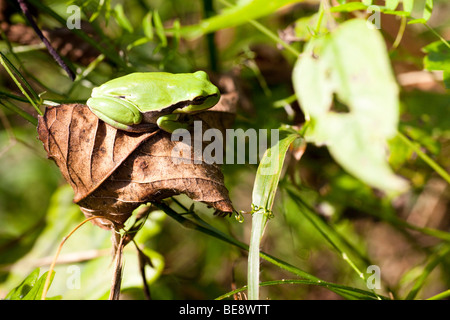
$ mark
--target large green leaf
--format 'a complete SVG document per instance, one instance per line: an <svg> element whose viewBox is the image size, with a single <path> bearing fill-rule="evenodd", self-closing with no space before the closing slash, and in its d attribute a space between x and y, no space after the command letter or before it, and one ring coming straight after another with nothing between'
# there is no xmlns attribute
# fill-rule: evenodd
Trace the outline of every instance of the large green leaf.
<svg viewBox="0 0 450 320"><path fill-rule="evenodd" d="M257 19L271 14L283 6L296 2L301 2L304 0L252 0L250 1L242 1L233 6L224 0L223 3L228 3L229 7L225 9L219 14L207 19L202 20L199 24L184 27L180 29L181 35L187 38L195 38L208 33L223 29L237 26L247 22L253 19Z"/></svg>
<svg viewBox="0 0 450 320"><path fill-rule="evenodd" d="M398 88L393 75L383 40L378 31L367 28L365 21L355 19L342 24L337 30L328 36L310 41L303 54L298 60L293 71L293 82L299 102L307 118L309 127L306 132L306 140L319 145L326 145L332 156L344 169L369 185L389 192L405 190L407 183L393 173L387 162L387 141L396 134L399 115Z"/></svg>

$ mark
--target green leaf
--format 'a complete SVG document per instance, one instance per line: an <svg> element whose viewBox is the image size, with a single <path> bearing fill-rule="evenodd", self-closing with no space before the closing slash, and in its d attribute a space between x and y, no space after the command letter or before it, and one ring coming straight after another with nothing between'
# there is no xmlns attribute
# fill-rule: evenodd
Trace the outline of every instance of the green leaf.
<svg viewBox="0 0 450 320"><path fill-rule="evenodd" d="M129 20L126 16L124 12L123 7L121 4L117 4L114 8L114 17L119 25L120 25L120 27L130 33L133 33L133 28Z"/></svg>
<svg viewBox="0 0 450 320"><path fill-rule="evenodd" d="M5 298L5 300L20 300L24 298L34 286L39 276L40 269L36 268L23 280L21 284L9 292Z"/></svg>
<svg viewBox="0 0 450 320"><path fill-rule="evenodd" d="M388 164L386 151L387 140L396 135L399 114L398 87L392 72L383 39L378 31L367 28L365 21L355 19L344 23L333 34L309 42L302 56L298 59L293 72L293 81L296 94L309 123L305 136L308 141L320 145L326 145L334 159L348 172L369 185L387 191L403 191L407 186L404 180L394 174ZM348 112L341 112L337 108L340 104L344 110L348 107Z"/></svg>
<svg viewBox="0 0 450 320"><path fill-rule="evenodd" d="M153 40L154 33L153 32L152 17L152 13L150 10L145 16L142 21L143 30L145 35L148 39Z"/></svg>
<svg viewBox="0 0 450 320"><path fill-rule="evenodd" d="M396 9L398 5L400 0L386 0L386 7L390 10L394 10Z"/></svg>
<svg viewBox="0 0 450 320"><path fill-rule="evenodd" d="M365 11L369 9L381 12L381 13L394 15L407 17L416 19L409 22L410 24L415 23L424 23L429 20L431 16L433 8L433 0L424 0L418 1L408 0L404 0L403 10L396 10L400 1L401 0L386 0L386 6L372 6L372 1L368 1L344 3L334 7L329 8L331 12L342 12Z"/></svg>
<svg viewBox="0 0 450 320"><path fill-rule="evenodd" d="M414 5L414 0L403 0L403 10L410 13L413 11Z"/></svg>
<svg viewBox="0 0 450 320"><path fill-rule="evenodd" d="M431 16L433 8L433 0L403 0L403 10L409 13L410 17L418 19L423 19L427 22Z"/></svg>
<svg viewBox="0 0 450 320"><path fill-rule="evenodd" d="M430 71L441 70L445 70L450 71L450 47L441 41L437 41L430 44L423 48L423 51L427 54L424 59L424 65L425 69Z"/></svg>
<svg viewBox="0 0 450 320"><path fill-rule="evenodd" d="M360 2L350 2L341 5L330 8L330 11L333 12L349 12L363 10L365 11L367 8L368 7L364 4Z"/></svg>
<svg viewBox="0 0 450 320"><path fill-rule="evenodd" d="M282 128L279 132L279 139L275 139L271 138L271 140L276 140L276 143L266 150L258 167L253 189L252 198L252 224L251 235L248 259L248 292L250 300L259 299L259 288L260 242L263 235L267 219L272 215L271 212L286 153L289 147L296 139L300 138L299 134L293 130Z"/></svg>
<svg viewBox="0 0 450 320"><path fill-rule="evenodd" d="M224 9L220 14L203 20L198 24L181 28L180 33L183 37L190 38L196 38L208 33L210 33L218 30L237 26L247 22L253 19L257 19L271 14L283 6L296 2L302 2L305 0L274 0L270 1L264 0L255 0L251 1L246 1L234 6L225 1L220 1L229 5L229 8Z"/></svg>
<svg viewBox="0 0 450 320"><path fill-rule="evenodd" d="M432 14L433 6L433 0L426 0L425 5L425 7L423 13L423 18L427 21L429 20Z"/></svg>
<svg viewBox="0 0 450 320"><path fill-rule="evenodd" d="M154 11L153 16L153 21L156 35L157 35L161 42L160 46L162 47L166 47L167 45L167 40L164 29L163 24L159 15L157 11Z"/></svg>
<svg viewBox="0 0 450 320"><path fill-rule="evenodd" d="M45 272L38 280L32 288L23 299L24 300L40 300L42 295L48 273L49 272ZM50 278L50 285L55 275L53 271L52 274Z"/></svg>
<svg viewBox="0 0 450 320"><path fill-rule="evenodd" d="M266 150L258 167L253 189L252 198L252 203L256 212L259 209L263 210L267 212L271 211L281 173L286 152L292 142L301 137L297 132L288 128L282 128L278 130L279 134L278 141L272 146Z"/></svg>
<svg viewBox="0 0 450 320"><path fill-rule="evenodd" d="M9 292L5 298L5 300L40 300L48 272L46 272L39 278L40 269L36 268L23 280L21 284ZM52 281L54 276L54 272L51 277L50 281Z"/></svg>
<svg viewBox="0 0 450 320"><path fill-rule="evenodd" d="M450 89L450 70L444 70L443 74L444 84L447 89Z"/></svg>
<svg viewBox="0 0 450 320"><path fill-rule="evenodd" d="M421 24L425 24L427 21L423 18L419 18L421 19L415 19L408 21L408 24L416 24L420 23Z"/></svg>

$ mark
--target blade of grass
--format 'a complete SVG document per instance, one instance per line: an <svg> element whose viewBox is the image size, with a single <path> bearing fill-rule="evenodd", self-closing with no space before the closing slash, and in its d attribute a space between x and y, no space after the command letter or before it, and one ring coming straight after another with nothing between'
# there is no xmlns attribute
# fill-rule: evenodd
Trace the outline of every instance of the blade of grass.
<svg viewBox="0 0 450 320"><path fill-rule="evenodd" d="M185 227L195 230L235 246L245 251L249 251L249 246L213 227L201 219L196 214L194 217L195 221L186 218L186 214L182 214L178 213L165 203L153 203L157 208L165 212L170 217ZM347 292L337 287L338 285L325 281L294 266L284 261L270 255L264 252L260 251L260 257L266 261L294 275L318 284L328 284L328 289L340 295L345 298L351 298L351 295L347 294ZM181 203L176 203L179 205L187 211ZM369 292L368 295L373 294Z"/></svg>
<svg viewBox="0 0 450 320"><path fill-rule="evenodd" d="M321 219L319 217L314 211L300 196L297 192L288 186L284 185L284 188L299 208L299 213L311 223L314 227L327 241L340 255L343 260L348 264L365 283L368 283L364 273L360 269L354 261L354 257L358 259L360 263L367 265L371 265L368 258L363 255L333 228ZM377 294L373 291L375 295Z"/></svg>
<svg viewBox="0 0 450 320"><path fill-rule="evenodd" d="M397 135L406 145L416 152L419 157L425 162L437 173L448 183L450 184L450 175L439 165L432 159L422 151L420 147L417 143L410 140L402 133L398 131Z"/></svg>
<svg viewBox="0 0 450 320"><path fill-rule="evenodd" d="M279 132L283 135L277 139L276 143L267 149L258 167L254 183L252 197L252 225L249 252L248 261L248 300L259 300L259 288L260 244L268 218L273 214L271 212L286 153L292 142L301 136L295 131L280 130L274 132ZM274 140L272 135L271 140Z"/></svg>
<svg viewBox="0 0 450 320"><path fill-rule="evenodd" d="M324 287L328 289L332 289L337 290L342 292L346 292L355 299L366 300L368 299L373 300L378 300L378 297L371 292L356 288L341 285L327 282L316 282L308 280L294 279L283 279L281 280L277 280L262 282L260 284L261 287L265 286L284 285L288 284L305 285L310 285ZM221 300L229 297L237 293L247 290L247 285L242 287L234 290L224 294L216 298L216 300ZM387 300L390 298L382 297L383 300Z"/></svg>
<svg viewBox="0 0 450 320"><path fill-rule="evenodd" d="M450 297L450 289L448 290L447 290L431 297L426 300L440 300L445 299L449 297Z"/></svg>
<svg viewBox="0 0 450 320"><path fill-rule="evenodd" d="M17 101L24 102L28 102L28 99L25 98L21 96L18 96L9 92L7 92L0 90L0 98L10 98Z"/></svg>
<svg viewBox="0 0 450 320"><path fill-rule="evenodd" d="M65 95L70 96L75 89L92 71L105 59L105 55L104 54L100 54L86 67L82 73L78 74L67 94Z"/></svg>
<svg viewBox="0 0 450 320"><path fill-rule="evenodd" d="M152 203L158 208L166 213L170 217L185 227L198 231L233 245L245 251L249 251L249 246L246 244L213 227L196 215L193 220L186 218L186 215L178 213L165 203ZM322 280L302 270L268 254L260 251L261 258L295 275L313 281L320 281Z"/></svg>
<svg viewBox="0 0 450 320"><path fill-rule="evenodd" d="M410 300L414 299L424 284L429 275L440 262L447 256L450 251L450 245L448 244L440 248L440 250L430 257L430 260L420 275L418 279L415 283L413 287L408 294L405 299Z"/></svg>
<svg viewBox="0 0 450 320"><path fill-rule="evenodd" d="M0 52L0 62L6 70L12 79L16 84L20 90L28 100L33 106L36 111L41 115L43 115L42 111L37 106L35 101L29 96L27 92L23 87L20 81L15 77L14 73L22 80L24 84L36 100L40 101L40 99L26 80L21 74L7 58L4 54Z"/></svg>
<svg viewBox="0 0 450 320"><path fill-rule="evenodd" d="M14 112L19 115L23 118L25 119L35 126L37 126L38 122L37 119L12 103L6 100L2 100L4 101L0 101L0 105Z"/></svg>

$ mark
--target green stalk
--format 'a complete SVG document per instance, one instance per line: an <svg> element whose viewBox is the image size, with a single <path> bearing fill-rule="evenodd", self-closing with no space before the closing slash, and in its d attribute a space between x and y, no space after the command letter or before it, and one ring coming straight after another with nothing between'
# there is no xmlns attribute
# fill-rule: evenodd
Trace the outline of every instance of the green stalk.
<svg viewBox="0 0 450 320"><path fill-rule="evenodd" d="M38 96L37 95L31 87L21 75L19 71L11 64L4 54L0 52L0 62L6 70L7 72L23 94L28 100L32 105L37 112L41 115L43 115L42 111L39 109L34 100L28 94L26 90L25 90L20 82L15 76L11 69L13 69L16 73L24 82L24 83L30 91L36 98Z"/></svg>
<svg viewBox="0 0 450 320"><path fill-rule="evenodd" d="M280 280L276 280L263 282L260 283L260 287L267 286L292 284L301 285L311 285L324 287L328 289L331 289L342 292L346 292L356 299L367 299L374 300L379 298L372 293L361 289L360 289L337 284L331 283L324 281L316 282L308 280L292 279L284 279ZM234 290L220 296L215 299L217 300L221 300L229 297L235 294L247 290L247 285L242 287ZM381 297L384 301L390 298L384 297Z"/></svg>
<svg viewBox="0 0 450 320"><path fill-rule="evenodd" d="M248 259L248 300L255 300L259 299L259 276L260 270L259 266L260 262L260 244L263 234L268 218L268 213L262 212L257 211L252 214L252 223L250 243Z"/></svg>
<svg viewBox="0 0 450 320"><path fill-rule="evenodd" d="M450 251L450 245L444 245L438 252L433 255L421 274L411 290L407 295L406 300L410 300L414 299L419 291L423 286L425 282L429 275L442 260L447 256Z"/></svg>
<svg viewBox="0 0 450 320"><path fill-rule="evenodd" d="M269 29L257 21L255 20L249 20L248 22L254 26L257 29L264 34L291 53L296 57L297 57L302 53L296 49L292 46L288 44L284 41L281 39Z"/></svg>
<svg viewBox="0 0 450 320"><path fill-rule="evenodd" d="M449 48L450 48L450 43L437 32L431 27L427 24L425 22L425 26L437 37Z"/></svg>
<svg viewBox="0 0 450 320"><path fill-rule="evenodd" d="M450 297L450 289L448 290L447 290L431 297L426 300L440 300L445 299L449 297Z"/></svg>
<svg viewBox="0 0 450 320"><path fill-rule="evenodd" d="M218 72L217 51L217 49L215 43L215 32L213 32L205 35L209 56L209 63L211 71L216 72ZM213 16L215 13L213 9L213 7L212 0L203 0L203 7L205 18L209 18Z"/></svg>
<svg viewBox="0 0 450 320"><path fill-rule="evenodd" d="M277 137L277 141L267 149L258 167L252 193L252 226L248 262L248 300L255 300L259 299L259 278L260 270L259 266L260 248L260 244L268 218L272 215L272 208L286 153L289 147L296 139L300 138L299 134L292 130L282 128L278 132L282 135ZM272 142L275 137L271 137Z"/></svg>
<svg viewBox="0 0 450 320"><path fill-rule="evenodd" d="M225 233L213 227L198 217L198 216L191 212L189 213L195 220L188 219L185 214L178 213L166 204L164 202L160 203L153 203L157 208L165 212L170 217L185 227L191 229L195 230L235 246L245 251L249 251L249 246L239 241ZM260 251L259 256L266 261L284 270L318 285L325 285L330 290L346 298L353 298L351 291L357 291L361 289L347 287L349 288L346 289L342 286L333 283L327 282L296 267L284 261L270 255L264 252ZM177 202L183 209L188 210L181 203ZM374 295L371 292L363 291L368 295Z"/></svg>
<svg viewBox="0 0 450 320"><path fill-rule="evenodd" d="M2 100L4 101L0 101L0 105L4 106L6 108L16 113L28 121L35 126L37 126L38 123L37 119L12 103L6 100Z"/></svg>
<svg viewBox="0 0 450 320"><path fill-rule="evenodd" d="M419 157L425 162L437 173L448 183L450 184L450 175L439 165L436 162L423 152L416 142L410 141L404 134L399 131L398 132L398 137L415 152L416 152Z"/></svg>

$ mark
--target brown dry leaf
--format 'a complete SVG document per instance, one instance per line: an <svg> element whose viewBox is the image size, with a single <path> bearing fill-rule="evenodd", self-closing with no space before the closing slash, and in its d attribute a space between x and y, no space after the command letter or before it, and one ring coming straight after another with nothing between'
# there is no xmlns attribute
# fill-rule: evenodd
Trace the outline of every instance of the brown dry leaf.
<svg viewBox="0 0 450 320"><path fill-rule="evenodd" d="M190 158L186 157L181 163L175 163L172 151L177 144L183 142L171 141L171 134L160 130L147 133L131 133L115 129L97 118L86 105L76 104L47 107L44 116L39 116L38 133L49 158L55 161L65 179L75 191L74 202L78 204L86 217L101 216L108 219L94 219L94 223L106 229L114 227L110 220L114 221L115 226L120 228L136 208L150 201L159 201L178 194L185 194L195 201L204 202L224 214L231 214L234 210L223 181L220 165L203 162L194 164L194 140L190 145ZM223 94L218 106L195 116L203 121L202 127L203 132L209 128L217 128L223 132L233 122L237 97L235 93Z"/></svg>

